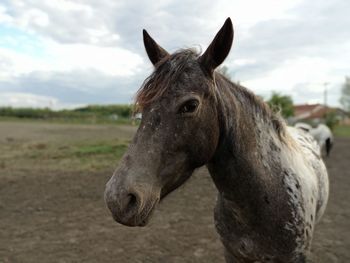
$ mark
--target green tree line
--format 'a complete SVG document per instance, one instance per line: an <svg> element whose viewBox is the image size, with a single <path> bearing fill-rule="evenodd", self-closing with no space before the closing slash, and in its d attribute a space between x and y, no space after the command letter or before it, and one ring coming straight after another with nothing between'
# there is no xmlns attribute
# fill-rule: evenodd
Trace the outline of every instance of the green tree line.
<svg viewBox="0 0 350 263"><path fill-rule="evenodd" d="M88 106L79 108L71 110L60 110L56 111L48 108L40 109L42 108L20 108L4 107L0 107L0 117L24 118L29 119L89 119L93 118L98 119L130 119L132 115L133 111L133 105L90 105Z"/></svg>

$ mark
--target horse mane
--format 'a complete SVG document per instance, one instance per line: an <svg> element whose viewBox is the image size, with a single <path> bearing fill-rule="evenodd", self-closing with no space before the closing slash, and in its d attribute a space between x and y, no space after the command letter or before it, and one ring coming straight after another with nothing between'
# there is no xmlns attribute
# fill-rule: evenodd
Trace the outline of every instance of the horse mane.
<svg viewBox="0 0 350 263"><path fill-rule="evenodd" d="M276 112L271 109L268 104L264 102L261 98L243 86L237 83L235 83L225 77L225 76L218 72L215 72L215 76L216 84L217 86L221 82L222 84L227 86L230 88L231 92L235 94L236 98L241 102L242 106L249 105L249 107L244 107L250 109L249 114L254 114L255 116L259 115L266 123L270 123L280 139L284 141L286 134L286 125L284 120L280 114L280 109Z"/></svg>
<svg viewBox="0 0 350 263"><path fill-rule="evenodd" d="M155 65L155 69L151 75L147 78L146 78L141 87L137 92L135 98L135 111L141 111L145 107L163 95L168 88L170 83L176 82L183 73L194 64L199 55L197 51L193 49L182 49L173 54L167 56L161 60Z"/></svg>

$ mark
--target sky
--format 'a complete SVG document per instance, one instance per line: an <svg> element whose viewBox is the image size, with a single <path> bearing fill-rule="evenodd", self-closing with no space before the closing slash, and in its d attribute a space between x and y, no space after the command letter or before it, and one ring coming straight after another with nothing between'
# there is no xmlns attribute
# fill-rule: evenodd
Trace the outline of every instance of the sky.
<svg viewBox="0 0 350 263"><path fill-rule="evenodd" d="M171 53L180 48L195 47L204 51L228 16L232 18L235 33L233 46L229 55L224 64L228 69L232 79L265 98L269 97L273 91L291 95L295 103L322 103L325 85L328 91L327 104L339 107L340 90L346 75L350 75L350 0L320 0L316 1L302 0L204 0L198 1L166 0L162 1L88 0L11 0L0 0L0 106L28 107L72 108L90 104L132 103L134 95L153 68L146 55L142 40L142 29L146 29L153 38L164 48Z"/></svg>

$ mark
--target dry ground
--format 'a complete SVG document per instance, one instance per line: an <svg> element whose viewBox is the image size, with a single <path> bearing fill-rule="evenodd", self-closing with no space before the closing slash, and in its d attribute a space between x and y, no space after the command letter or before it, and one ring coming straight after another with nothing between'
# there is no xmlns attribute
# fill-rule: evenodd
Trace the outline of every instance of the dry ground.
<svg viewBox="0 0 350 263"><path fill-rule="evenodd" d="M144 228L129 228L114 223L104 204L103 197L104 185L111 175L115 165L136 128L125 126L103 126L0 122L0 262L197 262L223 262L222 247L213 226L212 211L214 205L216 193L206 169L200 169L185 185L169 196L160 204L149 225ZM316 229L311 257L313 262L327 263L338 262L350 262L350 205L349 201L350 177L350 139L337 138L331 157L327 161L330 176L331 190L328 208L322 221Z"/></svg>

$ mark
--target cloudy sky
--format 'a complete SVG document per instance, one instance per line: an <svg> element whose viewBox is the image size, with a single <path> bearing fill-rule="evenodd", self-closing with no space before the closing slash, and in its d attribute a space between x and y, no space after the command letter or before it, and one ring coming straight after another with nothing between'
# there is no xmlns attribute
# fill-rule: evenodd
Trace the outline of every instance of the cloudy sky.
<svg viewBox="0 0 350 263"><path fill-rule="evenodd" d="M328 83L328 104L338 105L340 90L345 75L350 75L350 0L320 0L316 1L300 0L215 0L188 1L172 0L159 1L89 0L1 0L0 5L0 106L22 106L63 108L89 104L130 103L135 92L153 69L146 56L142 41L142 29L144 28L166 49L171 52L184 47L201 47L205 49L229 15L234 23L235 35L233 47L229 56L225 63L233 79L239 81L246 87L267 98L272 90L291 95L296 103L314 103L323 101L324 83Z"/></svg>

